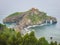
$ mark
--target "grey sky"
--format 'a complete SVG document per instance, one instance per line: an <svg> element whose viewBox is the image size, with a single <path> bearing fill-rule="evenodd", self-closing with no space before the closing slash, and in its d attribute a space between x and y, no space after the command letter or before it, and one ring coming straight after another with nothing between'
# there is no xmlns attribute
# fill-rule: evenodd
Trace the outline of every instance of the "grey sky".
<svg viewBox="0 0 60 45"><path fill-rule="evenodd" d="M14 12L18 12L19 10L19 12L28 10L29 9L33 7L37 8L42 11L47 12L47 14L51 15L58 14L59 13L60 15L60 0L0 0L0 19L2 15L3 16L6 16Z"/></svg>

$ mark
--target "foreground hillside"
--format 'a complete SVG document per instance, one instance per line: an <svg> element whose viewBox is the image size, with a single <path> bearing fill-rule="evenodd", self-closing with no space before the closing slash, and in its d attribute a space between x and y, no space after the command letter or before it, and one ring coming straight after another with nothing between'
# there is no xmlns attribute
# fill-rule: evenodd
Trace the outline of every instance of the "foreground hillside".
<svg viewBox="0 0 60 45"><path fill-rule="evenodd" d="M3 27L5 28L3 29L0 28L0 45L60 45L60 44L57 44L57 41L53 42L51 37L51 42L49 44L48 41L43 37L42 37L38 39L35 37L34 32L31 32L29 35L28 33L24 35L20 35L22 34L20 32L16 32L14 29L10 29L5 26L1 24L0 23L0 27Z"/></svg>
<svg viewBox="0 0 60 45"><path fill-rule="evenodd" d="M19 27L19 29L22 29L28 26L33 25L38 25L46 23L49 24L47 23L52 24L53 24L57 23L57 19L54 17L49 16L45 13L38 10L38 9L33 8L25 12L17 12L10 15L3 20L3 23L6 24L13 24L20 25L16 27Z"/></svg>

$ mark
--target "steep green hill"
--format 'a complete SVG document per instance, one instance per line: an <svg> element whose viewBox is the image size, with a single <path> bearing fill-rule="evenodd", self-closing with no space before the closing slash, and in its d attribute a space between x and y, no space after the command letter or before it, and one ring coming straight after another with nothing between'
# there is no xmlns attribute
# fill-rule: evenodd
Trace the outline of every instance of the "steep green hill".
<svg viewBox="0 0 60 45"><path fill-rule="evenodd" d="M33 8L25 12L17 12L10 15L3 20L3 23L8 24L6 23L12 24L13 23L18 24L22 27L19 28L23 28L30 25L33 25L46 23L50 23L51 20L53 25L54 24L57 23L57 19L54 17L49 16L44 12L38 10L38 9Z"/></svg>

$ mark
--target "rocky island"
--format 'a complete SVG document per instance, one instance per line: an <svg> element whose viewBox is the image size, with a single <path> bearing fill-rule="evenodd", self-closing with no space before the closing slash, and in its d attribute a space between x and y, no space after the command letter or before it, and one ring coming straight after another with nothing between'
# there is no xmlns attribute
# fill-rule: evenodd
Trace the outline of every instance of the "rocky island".
<svg viewBox="0 0 60 45"><path fill-rule="evenodd" d="M49 16L44 12L40 11L38 10L40 9L33 8L25 12L17 12L10 15L3 20L3 23L6 24L11 24L9 25L14 24L16 28L16 29L21 30L29 26L35 25L39 25L47 23L45 24L56 24L57 23L57 19L55 17Z"/></svg>

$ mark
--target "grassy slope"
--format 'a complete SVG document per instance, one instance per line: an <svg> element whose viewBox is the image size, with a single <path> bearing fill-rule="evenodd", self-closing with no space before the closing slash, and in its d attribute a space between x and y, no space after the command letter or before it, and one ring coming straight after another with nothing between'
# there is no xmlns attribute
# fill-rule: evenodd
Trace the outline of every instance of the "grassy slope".
<svg viewBox="0 0 60 45"><path fill-rule="evenodd" d="M34 14L35 15L30 15L30 13L27 17L29 18L26 18L31 20L33 24L35 24L40 21L44 20L45 19L50 17L48 16L47 15L47 14L43 12L41 12L42 14L42 16ZM21 14L23 12L16 12L8 16L9 17L17 16Z"/></svg>
<svg viewBox="0 0 60 45"><path fill-rule="evenodd" d="M8 17L16 16L21 14L23 12L16 12L14 13L9 15Z"/></svg>
<svg viewBox="0 0 60 45"><path fill-rule="evenodd" d="M43 20L47 18L48 17L47 14L43 14L42 16L34 14L35 15L29 15L28 18L31 19L31 20L33 24Z"/></svg>

